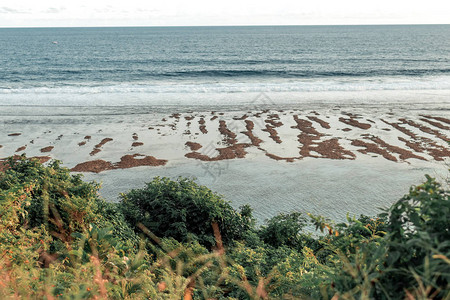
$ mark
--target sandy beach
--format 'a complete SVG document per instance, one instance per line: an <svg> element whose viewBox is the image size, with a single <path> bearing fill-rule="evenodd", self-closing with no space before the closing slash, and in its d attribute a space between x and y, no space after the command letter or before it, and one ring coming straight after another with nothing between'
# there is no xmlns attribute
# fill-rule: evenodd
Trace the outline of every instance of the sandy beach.
<svg viewBox="0 0 450 300"><path fill-rule="evenodd" d="M29 157L38 157L42 163L57 158L74 172L84 173L86 179L103 182L102 195L112 201L116 201L120 192L141 187L155 176L183 176L196 178L201 183L222 194L236 206L249 203L254 207L256 216L260 222L278 212L296 210L314 212L341 219L349 212L353 214L374 214L406 193L410 185L419 183L425 173L438 177L445 177L450 153L448 144L450 133L450 118L444 109L408 111L400 109L334 107L310 109L283 109L200 111L126 113L120 108L99 109L71 108L44 109L24 107L4 112L0 142L0 157L25 154Z"/></svg>

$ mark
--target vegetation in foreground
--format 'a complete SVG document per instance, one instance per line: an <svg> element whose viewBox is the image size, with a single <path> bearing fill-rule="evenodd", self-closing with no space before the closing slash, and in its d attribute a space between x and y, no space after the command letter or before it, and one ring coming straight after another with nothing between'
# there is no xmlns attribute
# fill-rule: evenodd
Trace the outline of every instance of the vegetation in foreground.
<svg viewBox="0 0 450 300"><path fill-rule="evenodd" d="M304 216L297 212L277 215L260 227L256 226L249 206L242 207L237 211L219 195L187 179L155 178L143 188L122 194L120 203L109 203L98 196L99 185L94 182L83 182L80 175L73 175L56 160L45 167L36 161L23 158L9 159L7 168L0 176L0 298L89 299L330 299L450 299L450 205L449 192L428 175L424 184L411 187L410 192L384 213L374 217L348 218L348 223L336 224L321 216ZM302 230L311 221L320 233L312 235Z"/></svg>

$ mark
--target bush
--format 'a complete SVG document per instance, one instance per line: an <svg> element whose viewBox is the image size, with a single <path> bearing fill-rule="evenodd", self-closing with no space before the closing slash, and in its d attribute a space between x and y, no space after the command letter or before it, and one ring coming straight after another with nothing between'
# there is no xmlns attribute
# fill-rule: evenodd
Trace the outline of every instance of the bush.
<svg viewBox="0 0 450 300"><path fill-rule="evenodd" d="M75 176L71 176L69 170L61 167L59 161L53 161L46 167L41 164L36 160L29 160L24 157L8 160L8 169L0 175L0 189L5 191L20 186L30 186L30 197L26 207L27 215L21 219L21 224L33 228L44 224L50 232L64 232L64 238L69 238L72 232L81 231L86 228L90 222L95 222L99 199L97 195L98 185L94 183L87 183L82 181L80 175Z"/></svg>
<svg viewBox="0 0 450 300"><path fill-rule="evenodd" d="M8 169L0 176L0 298L40 298L183 299L281 299L450 299L450 228L450 194L429 176L424 184L414 187L385 213L375 217L347 218L347 222L335 225L332 221L320 216L312 216L313 223L325 234L314 236L302 233L307 221L298 213L281 214L267 221L265 226L256 229L250 206L246 206L238 213L218 195L192 181L185 179L156 178L143 189L131 191L123 196L120 205L108 203L98 197L98 184L82 182L81 176L73 176L57 162L51 162L47 167L23 157L8 161ZM140 229L139 222L164 239L157 239L157 244L137 249L138 240L135 230ZM224 248L219 245L211 251L218 230L228 247ZM215 233L211 223L217 224Z"/></svg>
<svg viewBox="0 0 450 300"><path fill-rule="evenodd" d="M11 158L7 162L6 171L0 174L0 190L3 195L9 195L14 191L26 189L27 194L19 200L22 210L20 217L16 220L18 225L28 228L36 228L44 226L46 230L62 241L72 240L72 233L81 232L88 229L91 223L103 227L109 227L113 228L115 235L124 241L131 241L137 244L137 238L126 222L115 204L105 202L98 194L100 185L94 182L84 182L81 175L71 175L69 169L61 167L60 161L52 161L46 167L35 159L28 159L24 156Z"/></svg>
<svg viewBox="0 0 450 300"><path fill-rule="evenodd" d="M175 181L165 178L156 177L142 189L132 190L126 194L122 194L120 206L127 222L135 226L135 230L139 232L138 224L142 224L158 237L172 237L181 242L187 241L191 238L196 239L204 246L210 247L216 244L212 223L217 223L222 239L226 243L242 239L246 232L252 227L253 223L251 212L248 207L244 207L240 213L236 211L219 195L204 186L199 186L193 180L179 178Z"/></svg>
<svg viewBox="0 0 450 300"><path fill-rule="evenodd" d="M450 289L450 263L448 259L450 255L450 191L446 190L430 176L426 175L427 181L420 185L411 187L410 192L392 206L388 212L389 217L388 232L388 253L387 262L393 270L386 279L386 284L390 283L394 277L397 284L391 288L391 294L399 294L405 289L414 290L414 286L421 284L429 289L428 293L441 298L446 289Z"/></svg>
<svg viewBox="0 0 450 300"><path fill-rule="evenodd" d="M261 227L259 231L260 238L267 244L276 247L285 246L301 250L304 243L308 240L308 236L302 233L303 228L305 227L307 223L305 218L298 212L295 212L287 214L282 213L277 215L266 221L266 225Z"/></svg>
<svg viewBox="0 0 450 300"><path fill-rule="evenodd" d="M35 299L60 297L70 299L106 298L106 293L111 299L136 298L155 298L157 290L153 275L148 270L148 254L130 247L129 240L135 239L134 233L124 221L123 217L113 204L108 204L98 197L98 184L82 182L81 176L71 176L67 168L61 168L58 161L50 163L47 167L34 160L30 160L23 157L10 158L6 165L6 170L0 174L0 299L16 298ZM117 226L112 231L111 226ZM119 242L120 238L126 242Z"/></svg>

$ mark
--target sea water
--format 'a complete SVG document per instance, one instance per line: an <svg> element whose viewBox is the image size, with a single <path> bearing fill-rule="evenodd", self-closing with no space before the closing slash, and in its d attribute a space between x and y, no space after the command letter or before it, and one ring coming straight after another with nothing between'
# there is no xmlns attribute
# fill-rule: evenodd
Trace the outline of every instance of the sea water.
<svg viewBox="0 0 450 300"><path fill-rule="evenodd" d="M369 103L419 103L423 106L434 103L445 104L450 101L450 25L406 25L384 26L289 26L219 27L53 28L0 28L0 106L135 106L146 107L169 106L237 106L250 104L263 92L275 107L315 102L360 104Z"/></svg>

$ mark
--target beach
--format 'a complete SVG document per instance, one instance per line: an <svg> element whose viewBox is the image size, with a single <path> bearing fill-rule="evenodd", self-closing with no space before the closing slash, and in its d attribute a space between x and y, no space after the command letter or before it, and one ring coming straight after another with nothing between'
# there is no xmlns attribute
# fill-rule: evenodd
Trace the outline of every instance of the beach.
<svg viewBox="0 0 450 300"><path fill-rule="evenodd" d="M26 107L3 110L0 158L25 154L45 162L56 158L75 173L82 173L85 179L102 182L101 194L109 201L118 201L119 194L133 188L141 188L155 176L182 177L192 178L221 194L236 207L249 203L254 208L256 217L260 223L279 212L299 211L320 214L343 221L348 213L354 215L365 214L374 215L406 193L411 185L420 183L426 174L446 180L450 152L448 144L450 133L450 119L448 113L440 108L413 111L409 108L387 109L382 105L369 107L339 106L313 107L304 105L299 109L269 109L262 101L249 110L236 109L170 112L168 110L133 112L124 108L48 107Z"/></svg>

